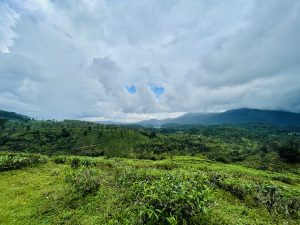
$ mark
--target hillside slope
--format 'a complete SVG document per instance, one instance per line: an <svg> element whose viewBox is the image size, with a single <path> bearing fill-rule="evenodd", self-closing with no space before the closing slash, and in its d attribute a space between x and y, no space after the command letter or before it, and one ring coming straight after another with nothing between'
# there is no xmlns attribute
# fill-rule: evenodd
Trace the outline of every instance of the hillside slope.
<svg viewBox="0 0 300 225"><path fill-rule="evenodd" d="M11 120L26 121L30 120L31 118L27 116L19 114L14 112L10 112L2 110L0 110L0 119Z"/></svg>

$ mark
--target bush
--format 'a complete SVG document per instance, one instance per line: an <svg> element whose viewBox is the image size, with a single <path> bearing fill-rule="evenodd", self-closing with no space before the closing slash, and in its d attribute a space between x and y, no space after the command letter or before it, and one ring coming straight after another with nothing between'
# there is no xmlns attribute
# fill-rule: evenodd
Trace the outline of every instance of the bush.
<svg viewBox="0 0 300 225"><path fill-rule="evenodd" d="M294 217L298 217L300 205L300 193L297 191L291 193L284 189L279 187L274 184L270 183L254 183L244 182L237 178L219 173L211 174L210 181L213 185L221 188L227 191L239 199L242 200L251 205L260 205L264 207L271 213L279 213L287 216L290 215Z"/></svg>
<svg viewBox="0 0 300 225"><path fill-rule="evenodd" d="M72 158L70 162L71 169L72 167L74 169L79 168L81 160L78 158Z"/></svg>
<svg viewBox="0 0 300 225"><path fill-rule="evenodd" d="M220 155L221 156L217 156L215 159L216 161L224 163L230 163L230 160L227 160L229 159L224 156Z"/></svg>
<svg viewBox="0 0 300 225"><path fill-rule="evenodd" d="M292 185L296 183L296 181L286 176L282 176L284 175L280 176L276 176L271 179L276 180L286 184L290 184Z"/></svg>
<svg viewBox="0 0 300 225"><path fill-rule="evenodd" d="M162 160L166 158L164 155L151 153L145 152L141 152L143 153L138 153L137 156L138 159L146 159L155 161L156 160Z"/></svg>
<svg viewBox="0 0 300 225"><path fill-rule="evenodd" d="M90 159L85 158L81 160L81 165L82 165L86 167L96 166L96 162L95 161Z"/></svg>
<svg viewBox="0 0 300 225"><path fill-rule="evenodd" d="M18 169L32 165L34 165L47 162L47 158L44 156L37 154L14 153L0 153L0 171L4 171L9 170Z"/></svg>
<svg viewBox="0 0 300 225"><path fill-rule="evenodd" d="M284 193L284 190L275 185L271 184L264 184L260 185L257 185L255 190L253 194L253 197L256 203L259 204L264 205L270 213L272 212L284 214L287 216L290 215L295 216L297 217L299 213L300 203L299 193L291 193L293 194Z"/></svg>
<svg viewBox="0 0 300 225"><path fill-rule="evenodd" d="M52 158L52 161L57 164L65 164L67 162L67 158L64 156L56 156Z"/></svg>
<svg viewBox="0 0 300 225"><path fill-rule="evenodd" d="M282 158L285 162L290 163L300 163L300 147L298 146L282 146L278 148L278 153L281 159Z"/></svg>
<svg viewBox="0 0 300 225"><path fill-rule="evenodd" d="M98 174L97 171L88 169L81 169L81 170L74 172L71 173L66 176L65 180L72 188L74 192L82 195L85 196L98 190L98 189L100 185L100 179Z"/></svg>
<svg viewBox="0 0 300 225"><path fill-rule="evenodd" d="M158 163L154 164L155 168L159 169L168 170L172 170L179 167L177 164L168 162L164 162L162 163Z"/></svg>
<svg viewBox="0 0 300 225"><path fill-rule="evenodd" d="M71 167L71 168L75 169L80 167L81 166L89 167L94 166L96 166L96 161L92 159L84 158L71 158L69 163Z"/></svg>
<svg viewBox="0 0 300 225"><path fill-rule="evenodd" d="M151 182L147 181L134 183L131 190L132 192L131 196L133 201L139 205L139 214L143 223L148 224L198 224L202 214L203 214L207 211L209 204L208 195L209 191L202 177L191 177L188 179L181 175L175 174L167 174L157 180Z"/></svg>

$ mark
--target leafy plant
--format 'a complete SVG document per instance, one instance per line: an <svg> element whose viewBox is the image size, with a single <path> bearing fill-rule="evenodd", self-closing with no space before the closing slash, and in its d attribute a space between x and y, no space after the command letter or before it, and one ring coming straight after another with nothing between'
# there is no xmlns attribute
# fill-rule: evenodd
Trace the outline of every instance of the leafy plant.
<svg viewBox="0 0 300 225"><path fill-rule="evenodd" d="M14 153L0 153L0 171L10 170L15 169L19 169L27 166L34 165L47 162L47 158L44 156L37 154Z"/></svg>
<svg viewBox="0 0 300 225"><path fill-rule="evenodd" d="M166 174L158 180L150 182L135 182L132 187L132 195L133 201L139 205L139 214L143 223L150 224L196 224L195 219L197 217L199 218L203 214L207 212L210 203L208 195L209 195L209 190L205 183L204 177L185 177L184 175L176 174Z"/></svg>
<svg viewBox="0 0 300 225"><path fill-rule="evenodd" d="M52 158L52 161L57 164L65 164L67 162L67 158L64 156L56 156Z"/></svg>
<svg viewBox="0 0 300 225"><path fill-rule="evenodd" d="M251 205L260 205L266 208L269 213L279 213L287 216L291 215L295 217L299 217L300 199L300 193L297 191L292 191L288 192L285 190L272 183L254 183L247 181L247 183L242 180L235 177L220 173L213 173L210 178L210 182L215 186L219 187L229 192L233 195Z"/></svg>
<svg viewBox="0 0 300 225"><path fill-rule="evenodd" d="M72 168L74 169L79 168L81 161L79 158L72 158L70 162L71 169Z"/></svg>
<svg viewBox="0 0 300 225"><path fill-rule="evenodd" d="M81 169L78 171L74 171L70 173L66 176L65 180L72 188L74 192L82 195L85 196L98 190L98 189L100 185L100 179L99 174L96 170L86 169Z"/></svg>

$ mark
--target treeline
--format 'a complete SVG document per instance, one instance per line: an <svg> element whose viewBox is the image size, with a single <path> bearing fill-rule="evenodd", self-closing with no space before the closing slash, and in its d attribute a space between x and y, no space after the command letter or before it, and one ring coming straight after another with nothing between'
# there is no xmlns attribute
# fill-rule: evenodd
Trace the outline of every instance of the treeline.
<svg viewBox="0 0 300 225"><path fill-rule="evenodd" d="M199 154L204 155L209 159L219 161L225 163L242 163L257 168L263 169L280 170L287 167L293 168L292 164L299 164L300 160L300 138L297 128L283 127L277 127L266 124L217 125L213 126L178 126L164 127L160 129L149 129L138 127L107 125L81 121L69 120L58 122L53 121L19 120L2 120L0 124L0 151L6 151L40 153L50 155L82 155L91 156L122 157L149 159L160 159L175 155L195 155Z"/></svg>

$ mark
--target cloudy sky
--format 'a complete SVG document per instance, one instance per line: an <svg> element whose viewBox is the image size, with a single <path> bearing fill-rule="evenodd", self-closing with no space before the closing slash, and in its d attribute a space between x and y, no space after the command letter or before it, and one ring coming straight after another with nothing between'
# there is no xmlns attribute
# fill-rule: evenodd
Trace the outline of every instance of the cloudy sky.
<svg viewBox="0 0 300 225"><path fill-rule="evenodd" d="M62 119L66 118L79 119L133 121L151 118L173 117L186 112L219 111L242 107L278 109L300 112L300 0L126 0L0 0L0 109L14 111L41 119Z"/></svg>

